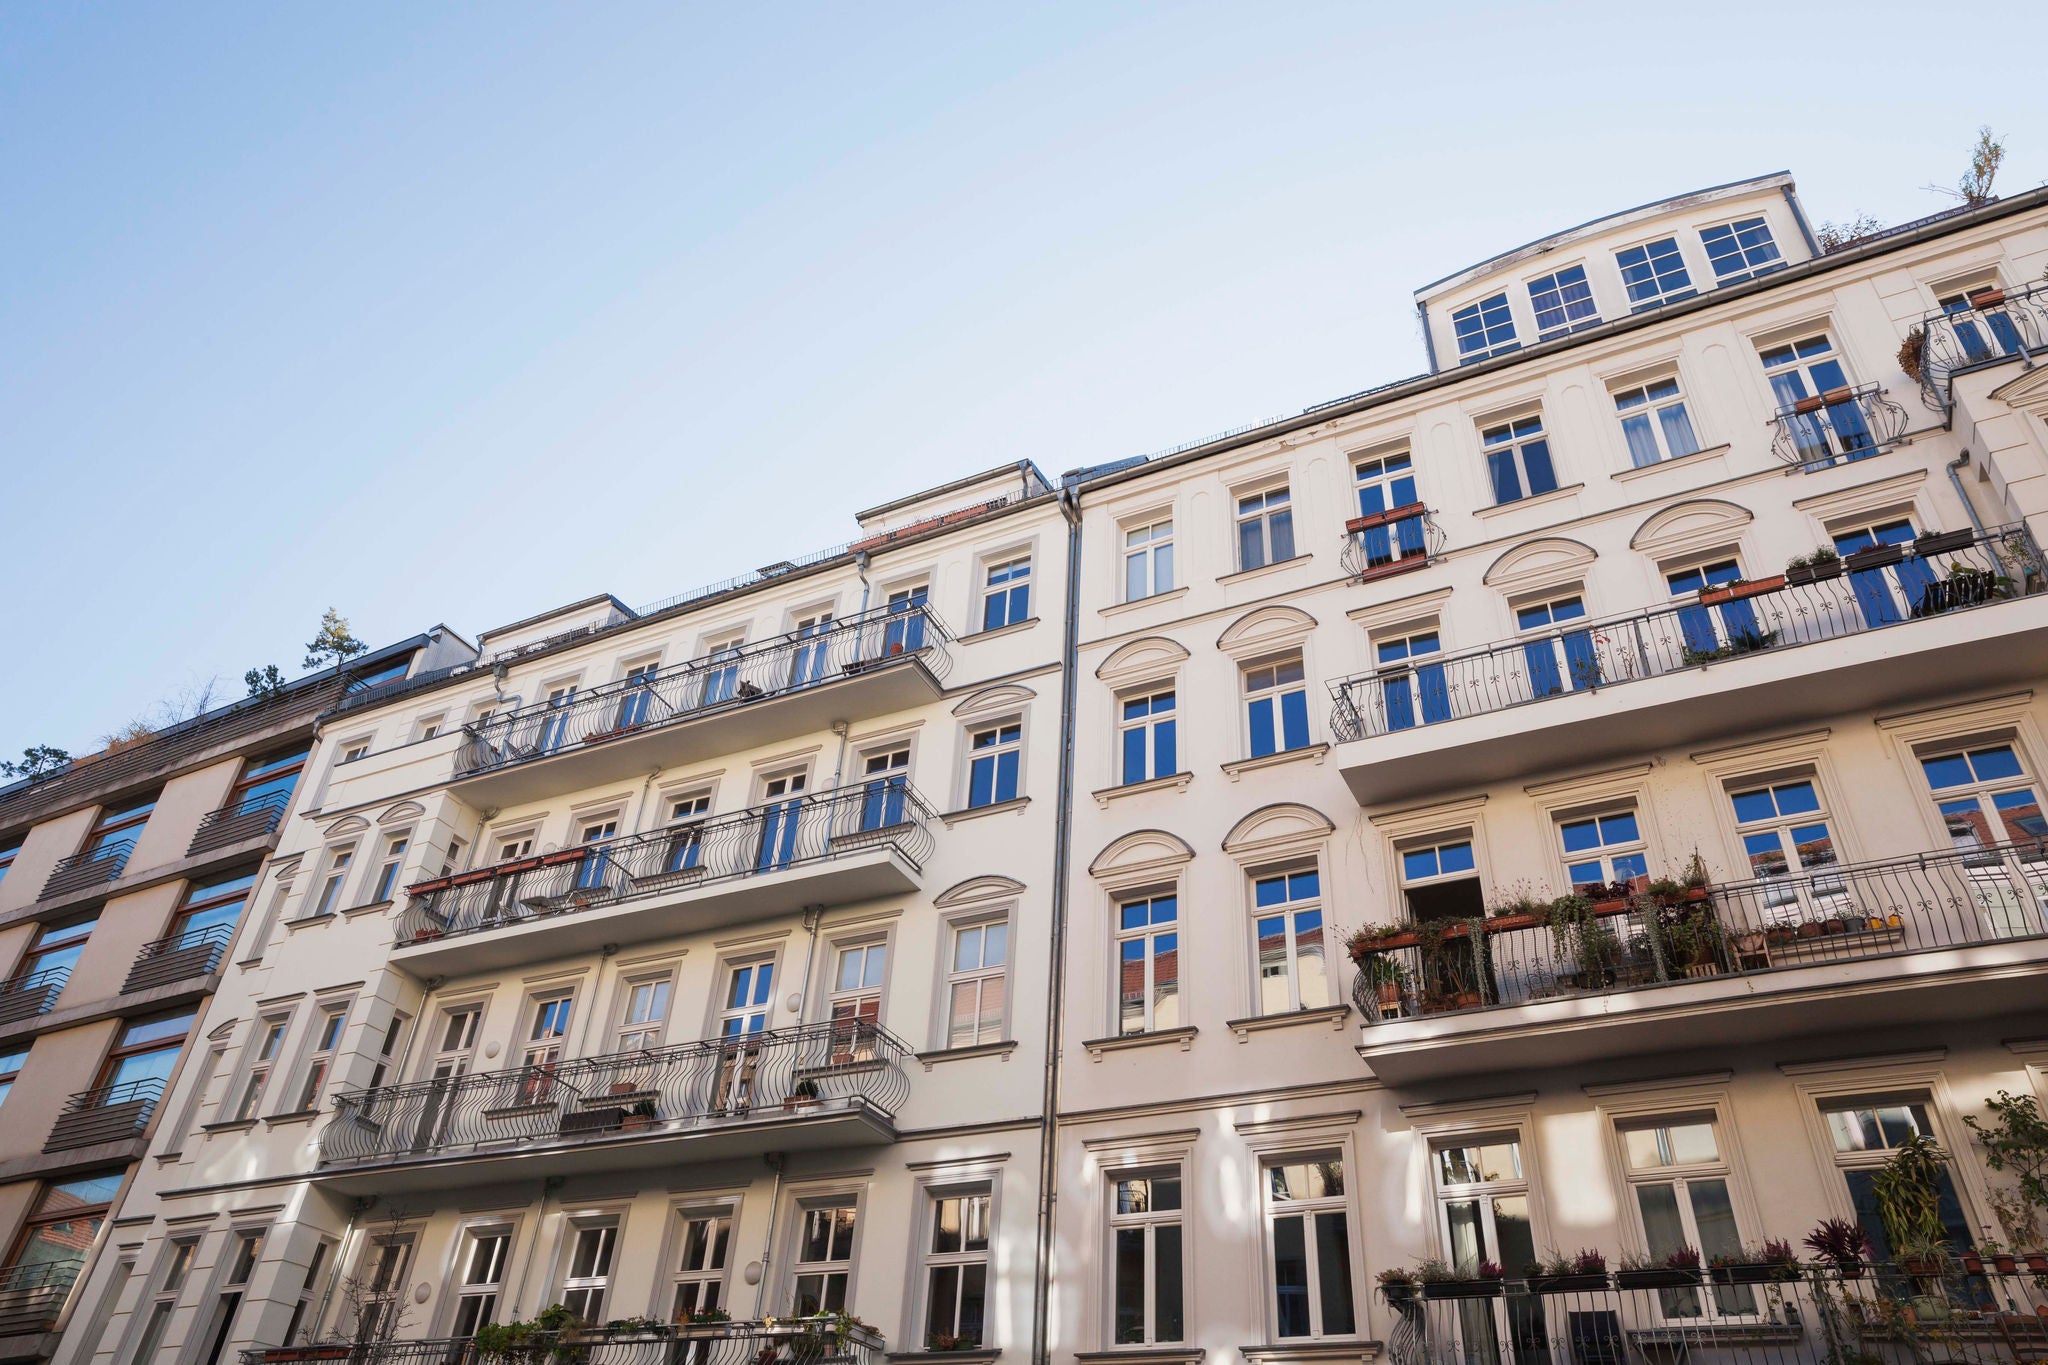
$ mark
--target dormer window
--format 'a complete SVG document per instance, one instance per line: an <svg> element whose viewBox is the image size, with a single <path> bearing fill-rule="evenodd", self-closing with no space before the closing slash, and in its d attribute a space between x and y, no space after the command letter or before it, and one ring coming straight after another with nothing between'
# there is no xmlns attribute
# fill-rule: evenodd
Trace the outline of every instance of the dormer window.
<svg viewBox="0 0 2048 1365"><path fill-rule="evenodd" d="M1551 340L1596 324L1600 321L1583 265L1572 265L1528 282L1531 304L1535 314L1540 340Z"/></svg>
<svg viewBox="0 0 2048 1365"><path fill-rule="evenodd" d="M1701 229L1701 239L1721 285L1737 284L1785 264L1774 242L1765 218L1757 217Z"/></svg>
<svg viewBox="0 0 2048 1365"><path fill-rule="evenodd" d="M1459 352L1460 364L1469 364L1517 349L1514 326L1506 293L1500 293L1453 313L1452 320Z"/></svg>
<svg viewBox="0 0 2048 1365"><path fill-rule="evenodd" d="M1632 311L1639 311L1692 296L1695 292L1675 238L1665 238L1620 250L1616 255Z"/></svg>

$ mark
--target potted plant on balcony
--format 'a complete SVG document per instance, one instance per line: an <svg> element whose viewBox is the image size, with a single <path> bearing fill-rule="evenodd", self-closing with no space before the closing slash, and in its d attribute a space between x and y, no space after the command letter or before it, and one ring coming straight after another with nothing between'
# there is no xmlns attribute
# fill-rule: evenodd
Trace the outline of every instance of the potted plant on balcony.
<svg viewBox="0 0 2048 1365"><path fill-rule="evenodd" d="M2014 1178L2011 1186L1993 1191L1991 1200L1994 1212L2016 1248L2006 1259L2024 1258L2030 1271L2037 1275L2048 1273L2048 1254L2043 1251L2042 1223L2048 1212L2048 1123L2032 1096L2015 1096L2002 1090L1984 1102L1992 1121L1966 1116L1964 1120L1984 1152L1985 1164L1991 1171Z"/></svg>
<svg viewBox="0 0 2048 1365"><path fill-rule="evenodd" d="M623 1130L630 1131L644 1129L652 1125L659 1116L653 1099L643 1098L634 1103L627 1111L621 1125Z"/></svg>
<svg viewBox="0 0 2048 1365"><path fill-rule="evenodd" d="M1661 1258L1650 1255L1632 1254L1624 1258L1614 1277L1617 1288L1628 1289L1672 1288L1699 1284L1701 1280L1701 1256L1697 1249L1686 1245Z"/></svg>
<svg viewBox="0 0 2048 1365"><path fill-rule="evenodd" d="M1401 1014L1409 986L1408 973L1405 967L1395 959L1382 953L1369 953L1360 964L1361 979L1371 991L1381 1018L1397 1017Z"/></svg>
<svg viewBox="0 0 2048 1365"><path fill-rule="evenodd" d="M788 1112L798 1112L814 1108L818 1105L820 1098L818 1086L814 1080L806 1078L797 1082L783 1102L784 1109Z"/></svg>
<svg viewBox="0 0 2048 1365"><path fill-rule="evenodd" d="M1411 946L1414 941L1412 934L1405 929L1375 924L1366 924L1353 931L1347 942L1347 950L1354 964L1362 968L1368 959L1385 948Z"/></svg>
<svg viewBox="0 0 2048 1365"><path fill-rule="evenodd" d="M1897 360L1901 370L1907 377L1917 382L1923 381L1926 336L1924 327L1916 324L1905 336L1897 353Z"/></svg>
<svg viewBox="0 0 2048 1365"><path fill-rule="evenodd" d="M1381 1270L1376 1276L1376 1281L1381 1294L1389 1304L1398 1307L1408 1304L1418 1296L1420 1280L1415 1270L1397 1266Z"/></svg>
<svg viewBox="0 0 2048 1365"><path fill-rule="evenodd" d="M1844 561L1845 570L1852 573L1895 565L1904 559L1905 547L1899 544L1885 543L1873 545L1848 555Z"/></svg>
<svg viewBox="0 0 2048 1365"><path fill-rule="evenodd" d="M1476 957L1483 934L1482 921L1475 919L1430 919L1419 921L1413 930L1420 957L1420 972L1423 1012L1442 1012L1478 1008L1483 1002L1479 964Z"/></svg>
<svg viewBox="0 0 2048 1365"><path fill-rule="evenodd" d="M1932 1137L1922 1134L1904 1139L1872 1179L1872 1191L1887 1237L1908 1273L1922 1278L1938 1277L1947 1254L1947 1231L1940 1209L1940 1183L1949 1158Z"/></svg>
<svg viewBox="0 0 2048 1365"><path fill-rule="evenodd" d="M1869 1245L1867 1232L1860 1223L1848 1219L1829 1218L1818 1224L1804 1239L1805 1245L1830 1267L1845 1279L1859 1279L1863 1273L1865 1255Z"/></svg>
<svg viewBox="0 0 2048 1365"><path fill-rule="evenodd" d="M1930 531L1920 534L1913 543L1914 554L1923 559L1958 550L1967 549L1975 543L1976 536L1973 530L1964 529L1945 532Z"/></svg>
<svg viewBox="0 0 2048 1365"><path fill-rule="evenodd" d="M1417 1271L1423 1297L1430 1300L1451 1299L1496 1298L1502 1294L1504 1272L1500 1266L1491 1262L1481 1262L1473 1276L1462 1275L1441 1259L1427 1259L1420 1264Z"/></svg>
<svg viewBox="0 0 2048 1365"><path fill-rule="evenodd" d="M1540 1261L1531 1263L1525 1275L1531 1293L1550 1294L1602 1290L1608 1288L1607 1264L1603 1253L1592 1249L1583 1249L1576 1253L1553 1252Z"/></svg>

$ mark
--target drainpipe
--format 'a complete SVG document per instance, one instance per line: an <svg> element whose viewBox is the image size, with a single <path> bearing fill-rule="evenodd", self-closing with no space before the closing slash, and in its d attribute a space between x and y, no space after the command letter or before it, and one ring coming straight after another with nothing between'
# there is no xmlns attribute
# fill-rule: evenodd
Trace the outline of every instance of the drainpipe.
<svg viewBox="0 0 2048 1365"><path fill-rule="evenodd" d="M843 777L843 769L850 728L848 722L836 719L831 725L831 732L838 737L838 748L830 790L836 793L840 788Z"/></svg>
<svg viewBox="0 0 2048 1365"><path fill-rule="evenodd" d="M812 970L816 955L816 948L822 923L823 905L804 906L802 923L809 933L804 969L800 989L798 1015L799 1027L804 1023L804 1013L808 1006Z"/></svg>
<svg viewBox="0 0 2048 1365"><path fill-rule="evenodd" d="M1426 303L1418 302L1417 306L1426 353L1431 373L1436 373L1439 369L1432 337Z"/></svg>
<svg viewBox="0 0 2048 1365"><path fill-rule="evenodd" d="M640 834L646 810L647 799L653 782L664 769L658 766L649 770L644 782L629 831L629 836Z"/></svg>
<svg viewBox="0 0 2048 1365"><path fill-rule="evenodd" d="M311 1321L303 1326L309 1341L317 1339L345 1266L353 1254L352 1239L362 1214L375 1204L375 1196L359 1196L351 1202L350 1215L341 1237L336 1244L332 1263L328 1269L327 1281Z"/></svg>
<svg viewBox="0 0 2048 1365"><path fill-rule="evenodd" d="M765 1295L769 1280L775 1225L779 1212L779 1195L784 1169L784 1154L780 1152L766 1152L763 1158L775 1173L769 1204L769 1220L760 1261L761 1272L756 1288L756 1298L753 1315L755 1321L762 1320Z"/></svg>
<svg viewBox="0 0 2048 1365"><path fill-rule="evenodd" d="M1061 739L1056 816L1046 1042L1043 1083L1031 1359L1037 1365L1049 1362L1048 1333L1051 1254L1054 1242L1057 1174L1057 1145L1065 974L1065 951L1072 824L1077 645L1080 583L1081 527L1076 487L1061 491L1058 504L1067 523L1068 541L1065 623L1062 648Z"/></svg>
<svg viewBox="0 0 2048 1365"><path fill-rule="evenodd" d="M1948 463L1946 467L1948 477L1957 492L1967 516L1980 540L1985 535L1985 528L1959 475L1959 470L1969 464L1972 455L1965 448L1954 461Z"/></svg>

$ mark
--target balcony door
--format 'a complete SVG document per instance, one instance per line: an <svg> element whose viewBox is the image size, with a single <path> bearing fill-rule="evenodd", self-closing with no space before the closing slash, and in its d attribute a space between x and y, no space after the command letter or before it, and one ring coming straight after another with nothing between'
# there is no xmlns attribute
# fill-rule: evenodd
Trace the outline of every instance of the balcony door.
<svg viewBox="0 0 2048 1365"><path fill-rule="evenodd" d="M1506 1135L1465 1139L1434 1148L1430 1156L1437 1197L1438 1230L1448 1263L1463 1276L1476 1277L1481 1263L1493 1263L1515 1277L1538 1256L1531 1222L1529 1190L1516 1137ZM1551 1357L1540 1296L1516 1295L1507 1298L1455 1300L1456 1356L1467 1365L1496 1365L1511 1360L1523 1365L1549 1365Z"/></svg>
<svg viewBox="0 0 2048 1365"><path fill-rule="evenodd" d="M1367 517L1416 504L1419 498L1410 452L1402 451L1381 458L1363 460L1354 467L1359 516ZM1368 568L1375 568L1424 553L1424 528L1420 517L1409 517L1398 522L1370 527L1361 533Z"/></svg>
<svg viewBox="0 0 2048 1365"><path fill-rule="evenodd" d="M588 851L577 867L574 885L579 890L592 890L607 886L611 880L609 876L612 867L609 844L617 836L618 822L614 816L586 822L578 843Z"/></svg>
<svg viewBox="0 0 2048 1365"><path fill-rule="evenodd" d="M759 813L760 831L756 856L756 871L771 871L787 865L797 857L799 828L805 803L804 794L807 783L807 773L799 771L768 778L763 789L764 800Z"/></svg>
<svg viewBox="0 0 2048 1365"><path fill-rule="evenodd" d="M865 759L864 789L859 828L865 832L902 824L910 753L908 747L867 755Z"/></svg>
<svg viewBox="0 0 2048 1365"><path fill-rule="evenodd" d="M1760 358L1780 410L1792 409L1802 400L1850 388L1849 378L1830 338L1824 333L1763 349ZM1786 416L1802 463L1829 462L1837 458L1857 459L1876 453L1876 445L1856 401L1830 403L1824 409Z"/></svg>
<svg viewBox="0 0 2048 1365"><path fill-rule="evenodd" d="M792 654L789 684L792 688L807 686L823 681L826 675L833 618L829 609L798 619L794 633L796 644Z"/></svg>
<svg viewBox="0 0 2048 1365"><path fill-rule="evenodd" d="M1750 601L1736 598L1711 608L1694 603L1680 606L1678 614L1683 641L1682 663L1688 665L1705 662L1726 647L1760 648L1766 639ZM1674 598L1687 598L1741 581L1743 574L1736 559L1727 558L1667 573L1667 587Z"/></svg>
<svg viewBox="0 0 2048 1365"><path fill-rule="evenodd" d="M744 1113L749 1108L762 1049L759 1039L766 1031L772 1003L774 964L771 960L728 964L718 1028L721 1047L712 1106L713 1112Z"/></svg>
<svg viewBox="0 0 2048 1365"><path fill-rule="evenodd" d="M572 684L549 689L539 727L537 746L541 753L550 753L562 747L569 737L572 707L575 700L576 687Z"/></svg>
<svg viewBox="0 0 2048 1365"><path fill-rule="evenodd" d="M553 1098L556 1075L565 1047L573 1010L573 996L563 994L536 998L530 1004L530 1021L522 1058L519 1104L543 1103Z"/></svg>
<svg viewBox="0 0 2048 1365"><path fill-rule="evenodd" d="M476 1038L482 1015L481 1004L469 1004L443 1011L441 1032L428 1071L429 1086L423 1098L413 1148L415 1152L431 1150L445 1138L453 1114L453 1094L471 1067Z"/></svg>
<svg viewBox="0 0 2048 1365"><path fill-rule="evenodd" d="M1970 306L1966 291L1944 296L1938 300L1940 307L1950 318L1949 327L1968 364L1973 365L2021 354L2025 348L2011 318L2003 308L1979 314ZM1978 289L1996 288L1995 281L1986 280Z"/></svg>
<svg viewBox="0 0 2048 1365"><path fill-rule="evenodd" d="M654 697L653 687L658 670L657 664L650 662L631 668L625 676L615 719L615 728L623 730L644 724L650 719Z"/></svg>
<svg viewBox="0 0 2048 1365"><path fill-rule="evenodd" d="M1866 626L1873 627L1894 623L1917 614L1936 578L1924 561L1909 553L1892 565L1849 572L1848 579ZM1843 557L1887 545L1910 547L1916 533L1910 520L1901 518L1836 532L1831 536L1836 549Z"/></svg>
<svg viewBox="0 0 2048 1365"><path fill-rule="evenodd" d="M891 593L887 605L888 618L884 628L881 653L884 657L916 652L924 647L925 620L924 611L928 595L928 587L921 585Z"/></svg>

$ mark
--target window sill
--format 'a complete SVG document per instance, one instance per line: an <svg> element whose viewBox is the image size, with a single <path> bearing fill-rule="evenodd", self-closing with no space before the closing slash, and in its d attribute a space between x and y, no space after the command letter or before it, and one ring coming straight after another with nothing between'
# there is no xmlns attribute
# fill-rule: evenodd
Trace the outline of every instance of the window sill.
<svg viewBox="0 0 2048 1365"><path fill-rule="evenodd" d="M252 1131L260 1120L255 1118L225 1121L201 1125L201 1131L209 1135L219 1133Z"/></svg>
<svg viewBox="0 0 2048 1365"><path fill-rule="evenodd" d="M1275 561L1253 569L1243 570L1219 577L1215 581L1220 585L1231 585L1242 581L1272 574L1294 566L1306 564L1314 557L1309 554L1299 554L1288 559Z"/></svg>
<svg viewBox="0 0 2048 1365"><path fill-rule="evenodd" d="M1072 1358L1079 1365L1186 1365L1198 1365L1205 1357L1205 1348L1171 1347L1125 1347L1116 1349L1074 1353Z"/></svg>
<svg viewBox="0 0 2048 1365"><path fill-rule="evenodd" d="M155 1154L154 1159L159 1168L166 1167L177 1164L183 1160L183 1151L169 1151Z"/></svg>
<svg viewBox="0 0 2048 1365"><path fill-rule="evenodd" d="M389 910L395 902L387 900L350 907L341 912L344 919L349 919L372 912Z"/></svg>
<svg viewBox="0 0 2048 1365"><path fill-rule="evenodd" d="M1471 515L1482 520L1533 507L1542 506L1571 499L1584 489L1584 483L1576 483L1571 485L1563 486L1546 493L1474 510Z"/></svg>
<svg viewBox="0 0 2048 1365"><path fill-rule="evenodd" d="M1018 1045L1015 1039L994 1043L932 1050L915 1054L916 1060L922 1064L927 1073L938 1063L995 1056L1005 1062Z"/></svg>
<svg viewBox="0 0 2048 1365"><path fill-rule="evenodd" d="M891 1365L923 1365L927 1362L957 1362L961 1365L991 1365L1002 1357L1001 1348L975 1347L945 1351L888 1352L883 1359Z"/></svg>
<svg viewBox="0 0 2048 1365"><path fill-rule="evenodd" d="M267 1129L308 1124L322 1112L318 1109L289 1112L270 1116L263 1121Z"/></svg>
<svg viewBox="0 0 2048 1365"><path fill-rule="evenodd" d="M1145 597L1125 601L1097 608L1097 614L1106 617L1136 611L1145 607L1179 600L1188 592L1188 586L1184 585Z"/></svg>
<svg viewBox="0 0 2048 1365"><path fill-rule="evenodd" d="M1253 1033L1325 1023L1339 1032L1343 1031L1351 1015L1351 1007L1347 1004L1336 1005L1269 1015L1255 1016L1228 1021L1226 1026L1232 1030L1240 1043L1246 1042Z"/></svg>
<svg viewBox="0 0 2048 1365"><path fill-rule="evenodd" d="M1177 1045L1182 1052L1189 1051L1198 1031L1193 1025L1179 1028L1113 1036L1085 1041L1081 1044L1088 1052L1092 1060L1099 1062L1105 1053L1172 1045Z"/></svg>
<svg viewBox="0 0 2048 1365"><path fill-rule="evenodd" d="M1727 443L1703 449L1690 455L1668 459L1644 466L1634 467L1614 473L1611 477L1616 481L1629 481L1650 476L1673 468L1684 468L1701 464L1725 455L1733 446Z"/></svg>
<svg viewBox="0 0 2048 1365"><path fill-rule="evenodd" d="M1107 807L1111 801L1124 797L1168 789L1179 790L1185 789L1192 782L1193 772L1179 772L1141 782L1122 785L1093 791L1092 795L1098 806Z"/></svg>
<svg viewBox="0 0 2048 1365"><path fill-rule="evenodd" d="M1382 1352L1382 1343L1376 1340L1358 1340L1307 1342L1291 1344L1246 1346L1239 1348L1239 1355L1250 1365L1332 1365L1336 1362L1362 1362L1377 1358Z"/></svg>
<svg viewBox="0 0 2048 1365"><path fill-rule="evenodd" d="M1298 748L1280 751L1276 753L1223 764L1220 769L1236 782L1243 773L1299 761L1312 759L1318 766L1323 763L1331 747L1329 743L1319 743Z"/></svg>
<svg viewBox="0 0 2048 1365"><path fill-rule="evenodd" d="M950 828L961 822L986 816L1021 810L1030 804L1031 798L1026 796L984 806L967 808L941 814L940 818Z"/></svg>
<svg viewBox="0 0 2048 1365"><path fill-rule="evenodd" d="M955 637L954 643L964 644L974 643L1024 631L1038 624L1040 618L1033 616L1022 620L997 627Z"/></svg>
<svg viewBox="0 0 2048 1365"><path fill-rule="evenodd" d="M291 933L296 933L302 929L326 925L333 922L338 916L330 913L326 915L306 916L284 921L284 928Z"/></svg>

